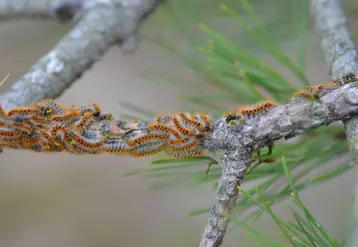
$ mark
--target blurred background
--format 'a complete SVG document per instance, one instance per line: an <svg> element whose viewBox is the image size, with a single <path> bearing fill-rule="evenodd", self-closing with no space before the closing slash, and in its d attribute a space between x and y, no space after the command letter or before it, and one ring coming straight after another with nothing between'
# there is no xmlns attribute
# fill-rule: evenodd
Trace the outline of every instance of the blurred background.
<svg viewBox="0 0 358 247"><path fill-rule="evenodd" d="M194 246L199 241L207 219L205 214L192 217L188 215L191 210L210 207L214 196L212 185L207 183L199 186L184 186L194 182L190 174L182 180L182 184L178 186L161 185L159 191L155 186L162 178L139 175L125 176L130 170L152 166L150 162L153 158L138 159L109 155L78 157L65 154L40 154L22 151L5 150L0 156L0 247L37 247L46 246L57 247L142 246L152 247L171 246ZM153 38L165 37L171 44L187 54L195 54L187 38L179 33L183 26L177 22L166 21L171 15L166 6L157 12L141 27L143 39L135 54L123 56L118 46L112 47L100 61L60 97L60 103L64 105L79 104L91 101L99 103L103 109L118 117L122 114L132 114L131 110L119 103L124 101L151 109L155 113L174 112L180 110L211 111L206 107L185 100L190 91L183 83L193 83L197 94L210 87L202 83L205 79L166 50L152 42ZM28 71L29 67L49 51L70 28L72 24L64 25L51 21L9 21L0 23L0 78L11 75L0 89L2 93L15 81ZM355 178L353 169L336 178L314 186L300 193L307 206L333 236L342 240L347 234L347 221L350 217L350 204ZM271 57L252 45L238 25L219 11L218 1L196 0L189 4L180 5L186 1L173 1L171 8L176 10L180 18L187 19L186 30L206 46L208 38L197 28L199 22L219 31L231 40L239 43L250 52L254 52L294 83L296 79L273 61ZM295 9L290 1L275 0L271 1L251 1L264 23L269 23L267 30L271 30L285 53L292 54L295 29L289 24ZM324 83L330 80L321 50L319 37L310 24L306 36L306 59L305 74L312 84ZM223 246L255 246L244 230L237 228L226 235ZM358 41L358 1L345 0L344 4L349 17L353 40ZM281 239L281 234L267 215L263 215L255 226L276 239ZM292 218L286 202L273 207L280 217ZM239 12L241 7L234 1L220 0ZM174 83L165 83L157 78L167 78L169 74L178 78ZM235 106L235 102L223 102L228 110ZM187 17L200 13L200 20ZM204 175L204 167L200 172Z"/></svg>

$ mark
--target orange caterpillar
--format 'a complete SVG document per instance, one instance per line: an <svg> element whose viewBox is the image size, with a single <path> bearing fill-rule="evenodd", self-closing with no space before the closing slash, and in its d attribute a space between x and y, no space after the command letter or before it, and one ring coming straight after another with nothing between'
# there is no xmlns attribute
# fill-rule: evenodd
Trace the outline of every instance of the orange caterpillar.
<svg viewBox="0 0 358 247"><path fill-rule="evenodd" d="M60 146L61 146L61 143L63 143L68 136L69 133L67 129L64 125L55 125L51 130L51 136L54 140L59 141L61 142L57 144L55 145Z"/></svg>
<svg viewBox="0 0 358 247"><path fill-rule="evenodd" d="M49 124L51 121L48 119L44 117L37 115L33 115L31 116L26 120L31 121L33 121L38 124Z"/></svg>
<svg viewBox="0 0 358 247"><path fill-rule="evenodd" d="M82 146L88 149L94 149L99 148L103 145L104 141L105 140L94 140L88 139L75 133L72 130L69 135L71 137L69 138L73 140L80 146Z"/></svg>
<svg viewBox="0 0 358 247"><path fill-rule="evenodd" d="M137 137L128 141L128 146L135 146L142 143L152 140L163 140L161 141L166 142L166 136L165 136L162 134L155 134L149 133L151 134L146 134L139 137Z"/></svg>
<svg viewBox="0 0 358 247"><path fill-rule="evenodd" d="M188 136L192 136L196 134L195 133L194 130L190 129L187 128L183 126L181 122L175 117L172 120L174 125L176 129L177 130L184 135Z"/></svg>
<svg viewBox="0 0 358 247"><path fill-rule="evenodd" d="M82 117L76 125L76 128L82 132L83 132L88 123L90 122L93 116L93 113L91 112L85 112L84 116Z"/></svg>
<svg viewBox="0 0 358 247"><path fill-rule="evenodd" d="M164 150L165 150L165 144L160 142L155 142L155 141L150 144L152 145L147 145L136 149L132 152L132 156L136 158L142 157L149 156L156 154Z"/></svg>
<svg viewBox="0 0 358 247"><path fill-rule="evenodd" d="M200 143L201 142L197 139L193 139L186 144L182 146L170 146L166 147L167 152L168 151L175 152L184 152L193 149L199 145Z"/></svg>
<svg viewBox="0 0 358 247"><path fill-rule="evenodd" d="M211 123L210 116L202 113L201 115L200 113L198 118L203 120L205 123L206 124L205 128L207 129L211 129Z"/></svg>
<svg viewBox="0 0 358 247"><path fill-rule="evenodd" d="M154 131L158 131L162 132L167 133L170 135L174 136L177 140L181 140L182 138L179 132L176 130L167 126L160 124L149 124L148 127L148 129Z"/></svg>
<svg viewBox="0 0 358 247"><path fill-rule="evenodd" d="M72 110L60 115L55 115L50 118L50 121L53 122L70 122L77 119L80 115L81 117L82 112L79 110L73 109L75 110Z"/></svg>
<svg viewBox="0 0 358 247"><path fill-rule="evenodd" d="M97 117L101 114L101 110L99 105L97 103L93 102L90 102L86 105L84 105L80 107L80 110L84 113L89 111L93 113L93 116Z"/></svg>
<svg viewBox="0 0 358 247"><path fill-rule="evenodd" d="M40 113L40 115L44 116L59 115L64 113L65 112L65 108L64 107L60 105L52 99L45 99L41 101L40 102L37 106L37 108Z"/></svg>
<svg viewBox="0 0 358 247"><path fill-rule="evenodd" d="M241 107L240 106L239 111L241 116L252 117L257 116L268 111L273 108L277 106L274 102L270 100L266 100L258 103L254 105Z"/></svg>
<svg viewBox="0 0 358 247"><path fill-rule="evenodd" d="M16 130L10 129L1 128L0 131L0 141L2 137L9 138L13 138L21 136L21 133L20 132Z"/></svg>
<svg viewBox="0 0 358 247"><path fill-rule="evenodd" d="M38 144L41 143L41 140L37 138L34 138L26 136L21 136L20 140L22 148L23 147L28 149L32 149L31 148L34 144Z"/></svg>
<svg viewBox="0 0 358 247"><path fill-rule="evenodd" d="M17 114L20 115L26 115L30 114L35 113L35 114L39 112L38 111L36 107L32 106L28 107L23 107L15 108L11 110L8 112L7 112L6 116L9 117L10 117Z"/></svg>
<svg viewBox="0 0 358 247"><path fill-rule="evenodd" d="M192 119L188 117L185 113L181 112L178 115L189 125L190 125L196 128L200 131L202 131L204 128L204 126L198 121Z"/></svg>
<svg viewBox="0 0 358 247"><path fill-rule="evenodd" d="M129 147L125 141L121 139L115 141L114 142L108 143L103 144L102 148L102 152L112 153L116 154L127 155L132 155L134 151L134 149Z"/></svg>
<svg viewBox="0 0 358 247"><path fill-rule="evenodd" d="M9 127L17 129L22 131L28 134L31 134L33 131L33 127L22 123L15 122L11 122L6 125L8 127Z"/></svg>
<svg viewBox="0 0 358 247"><path fill-rule="evenodd" d="M159 124L163 124L167 123L174 118L172 117L174 116L164 114L160 114L155 118L155 122Z"/></svg>

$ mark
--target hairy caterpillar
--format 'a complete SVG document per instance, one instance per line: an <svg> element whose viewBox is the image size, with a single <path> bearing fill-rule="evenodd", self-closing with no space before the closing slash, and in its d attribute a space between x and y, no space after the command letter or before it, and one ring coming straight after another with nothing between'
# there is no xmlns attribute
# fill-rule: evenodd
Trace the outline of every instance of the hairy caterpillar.
<svg viewBox="0 0 358 247"><path fill-rule="evenodd" d="M124 139L120 139L110 143L104 143L102 146L102 150L103 152L119 154L126 155L132 155L134 149L129 147Z"/></svg>
<svg viewBox="0 0 358 247"><path fill-rule="evenodd" d="M152 124L148 125L148 127L149 130L153 130L161 132L166 133L175 137L176 139L181 140L182 138L179 132L174 129L171 128L167 126L160 124Z"/></svg>
<svg viewBox="0 0 358 247"><path fill-rule="evenodd" d="M188 136L192 136L196 134L195 133L194 130L190 129L187 128L183 126L183 124L179 121L177 117L174 117L172 120L176 130L177 130L184 135Z"/></svg>
<svg viewBox="0 0 358 247"><path fill-rule="evenodd" d="M128 146L133 146L152 140L162 140L162 142L166 142L166 136L162 135L164 134L159 134L149 133L151 134L146 134L136 138L132 139L128 141Z"/></svg>
<svg viewBox="0 0 358 247"><path fill-rule="evenodd" d="M100 140L94 139L94 140L86 138L72 131L70 131L69 136L69 138L75 141L80 147L84 147L88 150L99 148L104 144L104 140Z"/></svg>
<svg viewBox="0 0 358 247"><path fill-rule="evenodd" d="M48 119L44 117L37 115L34 115L30 116L27 120L27 121L34 122L38 124L48 124L52 122Z"/></svg>
<svg viewBox="0 0 358 247"><path fill-rule="evenodd" d="M132 154L132 156L137 158L147 156L153 155L162 151L165 149L165 144L161 142L155 141L154 141L149 144L147 142L145 146L144 146L136 148Z"/></svg>
<svg viewBox="0 0 358 247"><path fill-rule="evenodd" d="M156 123L161 124L165 124L169 122L169 121L173 119L173 116L171 115L160 114L158 115L157 116L155 120Z"/></svg>
<svg viewBox="0 0 358 247"><path fill-rule="evenodd" d="M82 132L85 130L83 129L87 127L87 126L90 122L92 120L93 114L92 112L85 112L85 113L76 125L76 128L80 130Z"/></svg>
<svg viewBox="0 0 358 247"><path fill-rule="evenodd" d="M35 113L37 113L37 109L35 107L31 106L32 107L23 107L15 108L7 112L6 116L9 117L13 116L14 115L27 115Z"/></svg>
<svg viewBox="0 0 358 247"><path fill-rule="evenodd" d="M41 115L47 117L53 115L59 115L64 114L65 108L54 101L55 100L50 99L47 99L43 100L39 103L37 108L40 114Z"/></svg>
<svg viewBox="0 0 358 247"><path fill-rule="evenodd" d="M184 152L195 148L196 147L200 144L200 141L198 139L192 138L191 138L188 143L183 144L185 145L177 146L168 146L166 147L166 151L177 152Z"/></svg>
<svg viewBox="0 0 358 247"><path fill-rule="evenodd" d="M201 123L198 121L192 119L188 117L185 113L181 112L178 115L189 125L190 125L196 128L200 131L202 131L203 130L205 126Z"/></svg>
<svg viewBox="0 0 358 247"><path fill-rule="evenodd" d="M88 104L84 105L83 104L80 108L80 110L84 113L89 111L93 113L93 116L97 117L100 116L101 112L100 106L97 103L93 102L89 102Z"/></svg>
<svg viewBox="0 0 358 247"><path fill-rule="evenodd" d="M20 130L30 135L33 131L33 127L26 124L14 122L11 122L6 125L6 126Z"/></svg>
<svg viewBox="0 0 358 247"><path fill-rule="evenodd" d="M9 138L13 138L21 136L21 133L18 131L13 129L1 128L0 129L0 140L3 137Z"/></svg>
<svg viewBox="0 0 358 247"><path fill-rule="evenodd" d="M82 112L79 110L73 109L75 110L72 110L60 115L55 115L50 118L50 121L53 122L64 122L64 123L76 121L77 120L80 115L81 117Z"/></svg>
<svg viewBox="0 0 358 247"><path fill-rule="evenodd" d="M268 100L257 103L255 105L240 107L239 110L241 116L252 117L257 116L268 111L277 106L275 103L269 100Z"/></svg>

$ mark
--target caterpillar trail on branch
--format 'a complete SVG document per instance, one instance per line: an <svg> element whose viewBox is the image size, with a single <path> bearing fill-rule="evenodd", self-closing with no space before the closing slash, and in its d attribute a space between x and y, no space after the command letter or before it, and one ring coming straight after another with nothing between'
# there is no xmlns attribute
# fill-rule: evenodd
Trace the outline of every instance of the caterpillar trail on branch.
<svg viewBox="0 0 358 247"><path fill-rule="evenodd" d="M33 151L50 153L57 152L67 152L78 155L90 155L106 153L125 155L137 158L149 156L162 152L174 159L200 156L204 156L204 149L202 145L203 138L210 134L212 126L212 117L206 113L197 113L179 112L175 114L159 114L150 122L134 122L114 121L111 113L104 113L97 103L91 102L77 107L73 106L67 107L61 105L53 99L46 99L29 106L14 108L7 112L0 106L0 148L25 149ZM358 81L355 75L349 74L338 81L326 84L307 86L292 95L292 103L302 103L319 102L319 98L347 83ZM239 107L226 114L225 119L228 124L250 124L246 121L252 121L275 108L278 104L270 100L265 100L256 104Z"/></svg>

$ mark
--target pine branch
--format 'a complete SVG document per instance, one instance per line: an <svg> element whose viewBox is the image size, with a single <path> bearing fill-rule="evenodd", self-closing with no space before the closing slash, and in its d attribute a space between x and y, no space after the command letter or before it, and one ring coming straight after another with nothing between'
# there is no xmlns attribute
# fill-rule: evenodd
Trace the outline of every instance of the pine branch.
<svg viewBox="0 0 358 247"><path fill-rule="evenodd" d="M347 73L352 73L356 74L358 71L358 60L357 53L352 42L348 28L348 21L341 5L340 0L311 0L311 6L312 14L315 18L316 24L316 28L322 37L322 41L321 45L332 77L335 78ZM356 116L344 121L345 131L353 160L357 166L358 164L358 117ZM358 246L358 182L355 189L354 204L355 227L349 246Z"/></svg>
<svg viewBox="0 0 358 247"><path fill-rule="evenodd" d="M121 44L121 47L124 52L133 52L137 47L138 40L137 35L140 25L146 17L150 15L159 4L165 2L165 0L129 0L120 2L116 2L111 0L85 0L83 6L75 13L74 20L78 22L73 29L46 55L36 62L26 74L11 86L9 90L0 97L0 103L4 109L10 109L16 107L38 102L43 99L48 98L57 98L67 89L107 51L113 44ZM58 10L63 9L63 5L56 5Z"/></svg>

